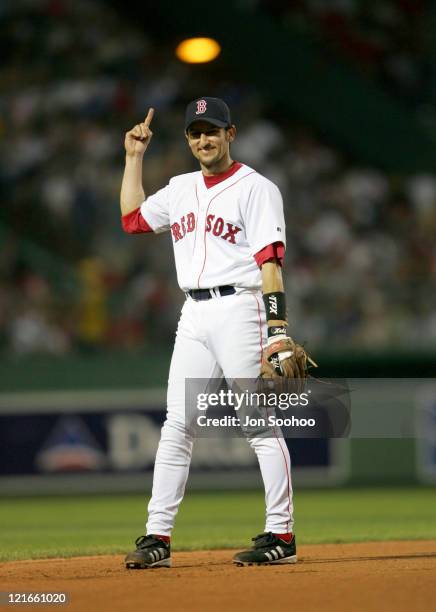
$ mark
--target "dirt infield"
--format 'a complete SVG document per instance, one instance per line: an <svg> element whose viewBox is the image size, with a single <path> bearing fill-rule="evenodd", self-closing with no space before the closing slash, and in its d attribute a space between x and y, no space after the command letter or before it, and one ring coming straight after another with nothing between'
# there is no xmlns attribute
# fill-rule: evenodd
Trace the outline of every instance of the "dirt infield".
<svg viewBox="0 0 436 612"><path fill-rule="evenodd" d="M318 611L358 610L367 611L421 611L433 609L436 598L436 540L425 541L314 545L300 546L298 550L299 560L297 565L240 568L231 564L233 550L173 553L173 567L150 570L124 570L122 556L103 556L11 562L0 564L0 591L58 591L69 593L70 603L64 606L20 606L21 609L30 607L42 610L66 609L83 612L105 610L145 610L201 612L259 610L273 612L281 610ZM0 607L7 610L13 606Z"/></svg>

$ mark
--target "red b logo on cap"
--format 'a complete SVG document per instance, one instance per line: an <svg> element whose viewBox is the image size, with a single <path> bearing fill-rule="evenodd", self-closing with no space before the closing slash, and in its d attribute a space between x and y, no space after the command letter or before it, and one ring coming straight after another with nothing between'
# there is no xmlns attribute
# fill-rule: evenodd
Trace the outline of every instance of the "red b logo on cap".
<svg viewBox="0 0 436 612"><path fill-rule="evenodd" d="M205 111L206 113L207 104L205 100L200 100L198 101L197 102L197 107L196 114L203 114Z"/></svg>

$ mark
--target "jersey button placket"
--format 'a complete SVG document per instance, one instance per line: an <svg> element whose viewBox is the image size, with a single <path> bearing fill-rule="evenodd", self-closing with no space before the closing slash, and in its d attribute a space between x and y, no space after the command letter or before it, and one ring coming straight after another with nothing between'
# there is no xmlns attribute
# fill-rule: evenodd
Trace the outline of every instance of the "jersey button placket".
<svg viewBox="0 0 436 612"><path fill-rule="evenodd" d="M193 279L194 287L197 287L197 282L203 265L205 253L205 235L206 213L208 201L206 203L204 196L199 194L199 201L197 225L197 232L195 249L193 255L193 269L195 278Z"/></svg>

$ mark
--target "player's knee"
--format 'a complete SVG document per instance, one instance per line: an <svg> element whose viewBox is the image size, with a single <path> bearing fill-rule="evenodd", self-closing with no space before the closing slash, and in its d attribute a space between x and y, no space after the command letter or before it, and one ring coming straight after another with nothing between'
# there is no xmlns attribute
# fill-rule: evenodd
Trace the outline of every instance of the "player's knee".
<svg viewBox="0 0 436 612"><path fill-rule="evenodd" d="M165 421L161 431L161 439L165 439L168 438L172 439L181 438L185 439L192 443L193 433L190 428L186 426L186 422L181 419L167 417L166 421Z"/></svg>

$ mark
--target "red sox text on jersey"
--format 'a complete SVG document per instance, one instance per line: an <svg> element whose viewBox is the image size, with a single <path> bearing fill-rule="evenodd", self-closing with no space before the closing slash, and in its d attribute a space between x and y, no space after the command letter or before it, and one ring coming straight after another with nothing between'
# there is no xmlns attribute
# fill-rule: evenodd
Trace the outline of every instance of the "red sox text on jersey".
<svg viewBox="0 0 436 612"><path fill-rule="evenodd" d="M226 221L221 217L218 216L215 220L215 214L209 214L206 218L206 224L205 231L210 232L214 235L228 241L234 245L236 242L236 234L241 231L241 228ZM190 212L186 216L182 216L179 222L175 222L171 225L171 229L174 241L176 242L184 238L186 234L194 231L196 224L194 212Z"/></svg>

